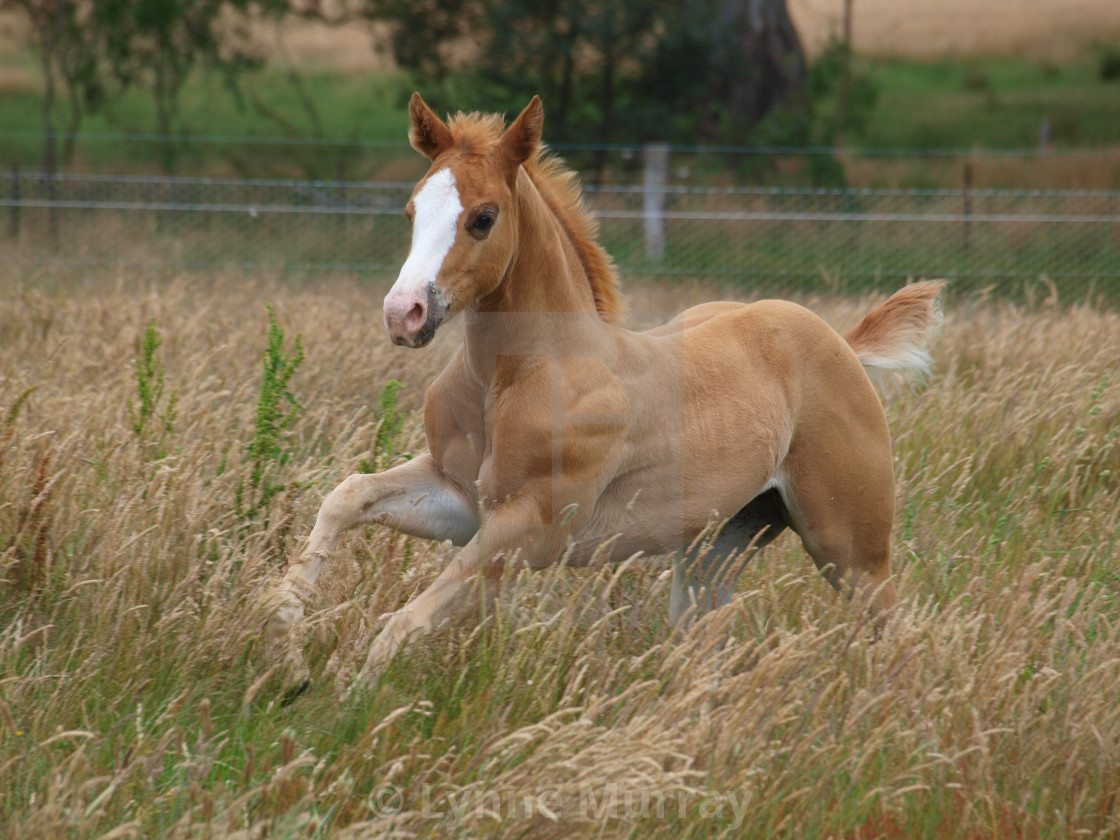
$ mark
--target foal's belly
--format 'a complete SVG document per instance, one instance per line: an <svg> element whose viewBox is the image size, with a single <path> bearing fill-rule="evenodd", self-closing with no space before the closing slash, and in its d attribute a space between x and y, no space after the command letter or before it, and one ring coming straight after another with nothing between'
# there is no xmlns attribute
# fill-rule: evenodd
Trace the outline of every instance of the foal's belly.
<svg viewBox="0 0 1120 840"><path fill-rule="evenodd" d="M625 476L614 482L600 498L590 519L575 537L576 546L569 559L570 565L584 565L592 561L620 562L639 552L648 555L672 554L693 540L712 522L731 517L751 501L761 488L753 484L713 481L707 492L696 493L696 488L687 491L681 477L660 475L655 471L643 481L641 476Z"/></svg>
<svg viewBox="0 0 1120 840"><path fill-rule="evenodd" d="M576 538L574 548L568 556L567 564L574 567L603 563L619 563L635 555L654 556L674 553L689 542L684 536L684 531L658 527L645 532L630 530L612 533L585 531Z"/></svg>

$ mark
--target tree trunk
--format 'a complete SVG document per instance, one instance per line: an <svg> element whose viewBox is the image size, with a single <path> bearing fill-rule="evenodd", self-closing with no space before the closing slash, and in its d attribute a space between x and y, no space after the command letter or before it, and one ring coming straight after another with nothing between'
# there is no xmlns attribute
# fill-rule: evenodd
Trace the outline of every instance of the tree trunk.
<svg viewBox="0 0 1120 840"><path fill-rule="evenodd" d="M717 57L712 96L733 114L746 129L753 127L779 103L798 100L806 95L806 65L800 40L790 18L785 0L721 0L714 36Z"/></svg>
<svg viewBox="0 0 1120 840"><path fill-rule="evenodd" d="M576 46L582 34L580 28L578 16L573 15L569 20L569 29L564 41L564 53L557 105L551 107L553 118L553 126L554 136L561 141L566 141L568 137L568 117L573 97Z"/></svg>
<svg viewBox="0 0 1120 840"><path fill-rule="evenodd" d="M53 252L57 252L59 244L59 227L57 201L55 142L53 111L55 96L55 76L51 50L54 41L43 44L41 58L45 81L45 88L42 113L44 128L44 156L43 163L46 180L45 184L47 201L48 233L49 246Z"/></svg>
<svg viewBox="0 0 1120 840"><path fill-rule="evenodd" d="M853 8L853 0L844 0L844 8L842 46L844 51L842 72L837 88L837 99L833 145L842 147L844 140L843 132L847 119L848 101L852 78Z"/></svg>
<svg viewBox="0 0 1120 840"><path fill-rule="evenodd" d="M70 111L69 117L66 128L62 151L62 161L64 166L69 167L73 162L76 144L77 134L84 115L80 93L73 84L67 84L67 95Z"/></svg>
<svg viewBox="0 0 1120 840"><path fill-rule="evenodd" d="M613 16L607 11L601 77L600 108L601 115L597 141L599 145L595 152L592 183L598 187L604 183L608 152L606 144L610 143L615 101L615 53Z"/></svg>

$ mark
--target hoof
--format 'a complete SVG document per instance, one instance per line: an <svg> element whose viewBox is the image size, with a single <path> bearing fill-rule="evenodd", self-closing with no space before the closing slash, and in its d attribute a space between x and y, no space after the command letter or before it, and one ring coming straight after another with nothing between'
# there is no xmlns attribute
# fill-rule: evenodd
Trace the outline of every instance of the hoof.
<svg viewBox="0 0 1120 840"><path fill-rule="evenodd" d="M293 685L283 692L280 703L281 707L287 707L291 705L309 690L311 685L310 679L305 679Z"/></svg>
<svg viewBox="0 0 1120 840"><path fill-rule="evenodd" d="M357 675L352 672L346 675L340 675L336 682L336 690L340 704L353 701L377 689L381 677L385 668L364 668Z"/></svg>

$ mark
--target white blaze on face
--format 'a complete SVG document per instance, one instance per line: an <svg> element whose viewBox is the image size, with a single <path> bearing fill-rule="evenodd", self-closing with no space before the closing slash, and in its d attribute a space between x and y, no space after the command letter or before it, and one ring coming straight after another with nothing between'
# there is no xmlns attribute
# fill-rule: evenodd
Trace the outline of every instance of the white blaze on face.
<svg viewBox="0 0 1120 840"><path fill-rule="evenodd" d="M390 293L391 296L402 293L410 297L426 295L428 286L435 281L445 258L455 241L459 216L463 210L453 173L445 168L430 177L413 200L414 214L411 251Z"/></svg>

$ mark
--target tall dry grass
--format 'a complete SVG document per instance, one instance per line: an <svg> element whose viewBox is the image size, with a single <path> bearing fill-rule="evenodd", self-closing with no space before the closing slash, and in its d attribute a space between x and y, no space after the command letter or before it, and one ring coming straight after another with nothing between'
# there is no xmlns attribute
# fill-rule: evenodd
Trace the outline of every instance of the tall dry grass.
<svg viewBox="0 0 1120 840"><path fill-rule="evenodd" d="M1039 60L1065 60L1083 53L1086 44L1114 41L1120 36L1120 6L1108 0L987 0L984 4L962 0L853 0L853 40L857 52L879 56L919 58L1006 55L1026 55ZM809 51L817 52L842 30L845 0L789 0L790 13Z"/></svg>
<svg viewBox="0 0 1120 840"><path fill-rule="evenodd" d="M346 705L337 698L383 613L399 606L433 577L452 550L375 529L355 535L328 573L298 644L312 668L311 688L285 705L283 675L261 643L261 597L309 527L322 494L371 454L383 383L398 378L407 419L399 450L421 450L418 408L428 382L453 350L453 332L422 353L389 347L380 324L380 291L346 279L294 286L227 276L149 285L123 278L114 290L71 284L47 295L9 276L0 303L0 825L10 838L116 837L695 836L1044 838L1120 835L1120 447L1120 314L1047 301L1021 309L990 300L955 300L936 350L937 373L925 389L896 395L889 407L900 476L895 556L903 601L886 636L873 645L859 615L827 588L792 535L781 537L743 576L739 598L679 644L668 640L666 563L656 560L620 570L548 573L520 579L494 617L478 627L440 635L397 659L374 692ZM300 332L307 355L290 386L303 406L273 477L287 486L259 515L237 514L237 490L246 480L267 318L263 302L271 302L290 343ZM172 429L132 430L129 402L137 400L133 360L151 320L160 329L166 393L177 392ZM632 306L647 319L712 295L703 285L630 289ZM841 328L853 324L870 301L808 301Z"/></svg>

